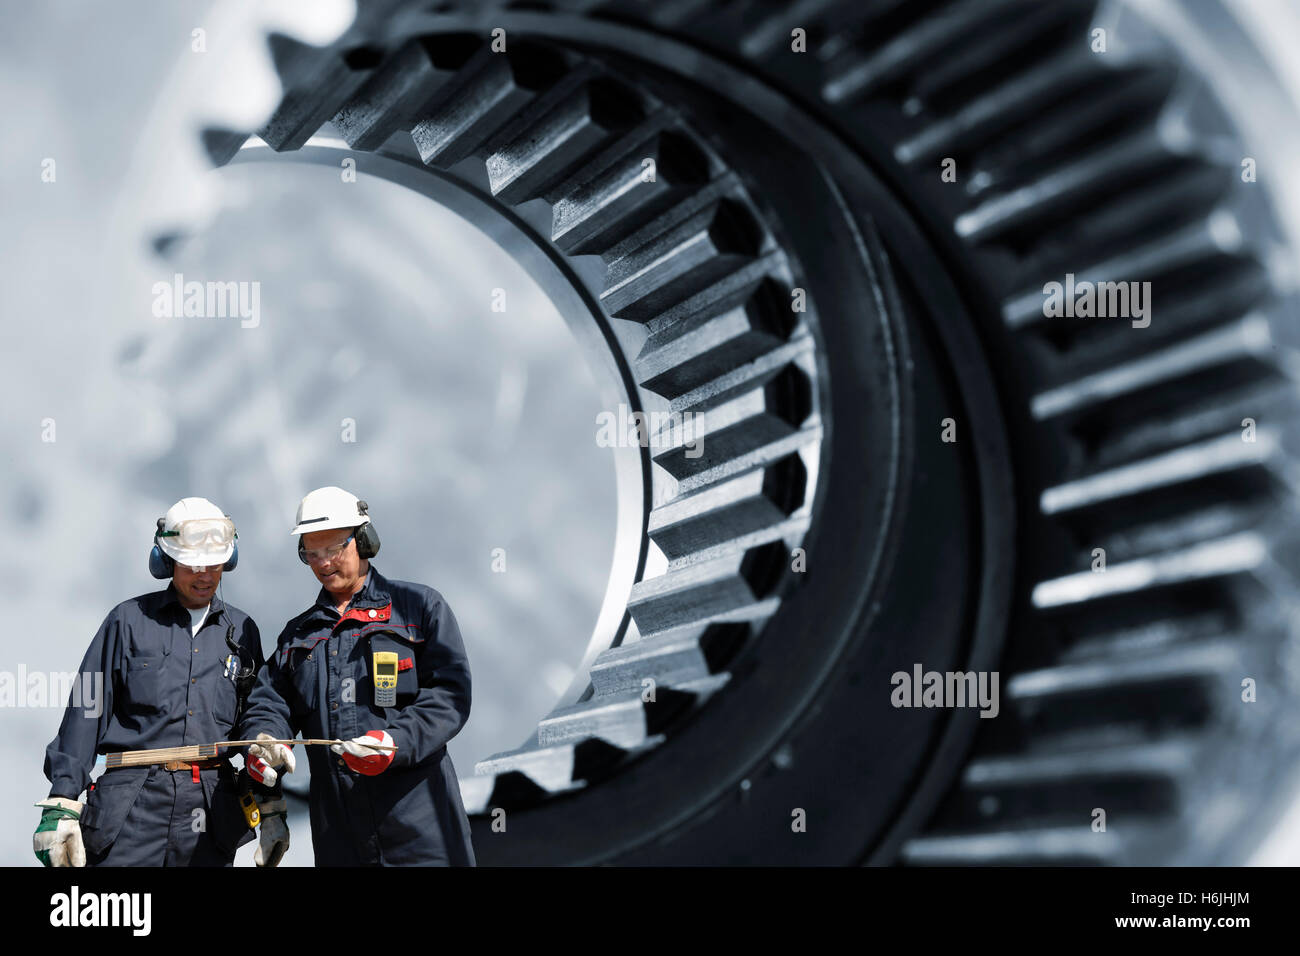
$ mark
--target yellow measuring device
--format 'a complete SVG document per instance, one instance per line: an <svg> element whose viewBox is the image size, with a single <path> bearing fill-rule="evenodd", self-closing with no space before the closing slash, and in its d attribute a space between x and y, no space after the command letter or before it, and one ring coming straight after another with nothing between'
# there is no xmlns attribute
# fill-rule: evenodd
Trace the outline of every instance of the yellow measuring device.
<svg viewBox="0 0 1300 956"><path fill-rule="evenodd" d="M396 707L396 691L398 680L398 653L389 651L375 651L373 655L374 701L378 707Z"/></svg>

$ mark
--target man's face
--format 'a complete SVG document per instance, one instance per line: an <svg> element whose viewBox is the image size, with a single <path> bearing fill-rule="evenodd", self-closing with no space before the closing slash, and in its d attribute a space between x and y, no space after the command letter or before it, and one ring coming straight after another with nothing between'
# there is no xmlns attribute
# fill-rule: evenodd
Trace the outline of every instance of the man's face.
<svg viewBox="0 0 1300 956"><path fill-rule="evenodd" d="M173 582L183 606L192 609L202 608L210 602L222 577L223 570L221 565L210 566L201 571L196 571L189 567L177 562L174 566Z"/></svg>
<svg viewBox="0 0 1300 956"><path fill-rule="evenodd" d="M354 533L352 528L341 528L307 533L302 536L303 546L309 553L309 565L317 578L328 592L339 595L350 595L358 589L368 570L368 563L357 554L355 538L346 541ZM344 542L348 543L336 554L327 558L326 555ZM314 556L309 552L317 552Z"/></svg>

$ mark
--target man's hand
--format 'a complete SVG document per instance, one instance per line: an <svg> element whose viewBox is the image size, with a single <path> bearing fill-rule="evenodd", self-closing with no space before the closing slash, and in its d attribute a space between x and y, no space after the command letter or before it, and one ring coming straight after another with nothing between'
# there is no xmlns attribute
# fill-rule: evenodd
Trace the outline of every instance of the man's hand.
<svg viewBox="0 0 1300 956"><path fill-rule="evenodd" d="M79 822L84 803L61 797L51 797L35 805L43 808L42 817L33 838L34 851L41 863L48 867L85 867L86 856Z"/></svg>
<svg viewBox="0 0 1300 956"><path fill-rule="evenodd" d="M275 768L284 767L287 774L295 771L295 759L290 746L278 744L253 744L247 750L246 765L249 774L253 779L267 787L273 786L280 775ZM269 741L276 739L267 733L259 733L256 739Z"/></svg>
<svg viewBox="0 0 1300 956"><path fill-rule="evenodd" d="M375 775L381 773L392 763L396 750L374 750L375 744L391 747L395 744L387 731L373 730L364 735L340 744L331 745L331 751L341 754L347 766L359 773L366 775Z"/></svg>
<svg viewBox="0 0 1300 956"><path fill-rule="evenodd" d="M287 821L287 803L282 799L259 801L260 822L258 847L254 856L254 861L257 867L276 867L289 847L290 837Z"/></svg>

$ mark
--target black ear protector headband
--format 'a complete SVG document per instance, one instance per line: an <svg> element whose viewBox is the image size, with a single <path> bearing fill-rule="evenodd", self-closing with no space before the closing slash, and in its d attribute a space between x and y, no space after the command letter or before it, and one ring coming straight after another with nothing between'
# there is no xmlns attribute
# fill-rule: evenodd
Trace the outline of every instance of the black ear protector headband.
<svg viewBox="0 0 1300 956"><path fill-rule="evenodd" d="M375 529L373 521L368 521L355 528L354 533L358 556L364 559L372 558L378 553L380 546L380 539ZM298 551L300 559L304 564L308 564L303 543L303 535L299 534ZM363 500L358 500L357 505L359 516L368 517L368 504Z"/></svg>

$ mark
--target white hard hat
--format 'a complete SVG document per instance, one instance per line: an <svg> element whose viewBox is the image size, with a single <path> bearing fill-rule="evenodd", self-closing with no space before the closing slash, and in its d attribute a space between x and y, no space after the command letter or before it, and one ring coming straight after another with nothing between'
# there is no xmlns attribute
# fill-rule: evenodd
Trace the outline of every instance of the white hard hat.
<svg viewBox="0 0 1300 956"><path fill-rule="evenodd" d="M328 486L309 492L301 501L297 510L295 525L290 534L302 534L323 530L358 527L371 521L358 497L338 487Z"/></svg>
<svg viewBox="0 0 1300 956"><path fill-rule="evenodd" d="M191 567L223 566L232 556L235 545L235 530L233 522L212 502L202 497L188 497L180 500L170 507L163 518L157 534L157 542L160 549L176 562Z"/></svg>

